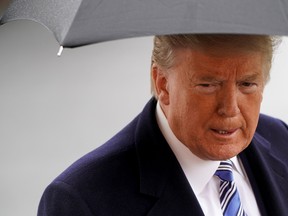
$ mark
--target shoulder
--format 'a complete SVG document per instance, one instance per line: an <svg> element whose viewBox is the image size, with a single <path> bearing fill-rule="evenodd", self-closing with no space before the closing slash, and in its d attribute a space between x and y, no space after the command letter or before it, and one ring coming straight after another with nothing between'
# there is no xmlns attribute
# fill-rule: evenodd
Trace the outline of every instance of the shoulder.
<svg viewBox="0 0 288 216"><path fill-rule="evenodd" d="M150 206L152 199L145 197L139 193L139 168L135 142L135 135L139 119L137 116L133 121L117 134L103 145L84 156L70 166L51 183L46 189L42 197L38 210L41 216L88 215L121 215L135 215L135 212L144 211ZM75 209L82 212L78 214L74 212Z"/></svg>
<svg viewBox="0 0 288 216"><path fill-rule="evenodd" d="M83 187L81 183L85 182L85 185L94 184L96 180L100 184L102 180L104 184L109 184L110 180L115 176L121 177L125 171L131 170L136 168L135 164L137 161L135 153L135 141L134 135L137 122L137 117L127 126L117 134L104 144L96 149L85 155L75 162L69 167L59 176L56 179L56 181L62 181L76 187ZM115 179L111 180L114 181Z"/></svg>
<svg viewBox="0 0 288 216"><path fill-rule="evenodd" d="M254 138L255 138L260 142L265 145L268 145L270 153L275 155L275 156L288 163L287 157L288 151L288 128L286 124L282 121L276 118L261 114L259 120L259 121Z"/></svg>
<svg viewBox="0 0 288 216"><path fill-rule="evenodd" d="M256 132L270 141L271 139L271 141L277 138L284 138L287 142L288 136L288 126L282 121L278 119L267 115L261 114L259 118L258 126L257 127Z"/></svg>
<svg viewBox="0 0 288 216"><path fill-rule="evenodd" d="M151 126L155 120L151 123L154 113L153 109L155 102L151 100L139 115L128 125L103 145L87 154L74 163L55 179L46 189L41 199L39 210L41 216L91 215L85 212L93 212L93 215L136 215L140 212L146 212L155 201L150 196L140 193L140 177L139 148L139 139L145 138L145 144L150 142L154 137L154 132ZM78 214L72 214L74 208L81 209L82 212Z"/></svg>

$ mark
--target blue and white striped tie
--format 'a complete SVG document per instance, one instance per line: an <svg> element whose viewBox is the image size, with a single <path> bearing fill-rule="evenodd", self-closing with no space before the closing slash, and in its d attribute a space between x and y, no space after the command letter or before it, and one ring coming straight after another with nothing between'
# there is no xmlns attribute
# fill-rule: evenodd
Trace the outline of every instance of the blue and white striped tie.
<svg viewBox="0 0 288 216"><path fill-rule="evenodd" d="M224 216L247 216L243 209L237 189L235 183L233 176L232 169L232 164L230 160L225 161L221 162L215 174L217 176L220 178L220 198L221 208Z"/></svg>

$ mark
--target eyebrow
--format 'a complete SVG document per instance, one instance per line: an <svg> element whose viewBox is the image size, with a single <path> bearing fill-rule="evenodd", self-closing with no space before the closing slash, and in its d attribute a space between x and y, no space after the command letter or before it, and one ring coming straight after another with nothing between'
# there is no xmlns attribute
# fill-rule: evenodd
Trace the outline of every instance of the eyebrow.
<svg viewBox="0 0 288 216"><path fill-rule="evenodd" d="M195 77L193 80L193 77L191 77L191 81L194 80L200 81L203 82L220 82L225 80L221 78L217 78L213 76L207 75L208 76L203 75L205 76L201 76L195 79Z"/></svg>
<svg viewBox="0 0 288 216"><path fill-rule="evenodd" d="M240 77L240 80L248 81L259 80L257 79L261 78L261 73L254 73L246 75L245 75L242 77Z"/></svg>
<svg viewBox="0 0 288 216"><path fill-rule="evenodd" d="M225 78L222 78L209 75L204 75L196 78L190 77L190 81L195 81L195 80L203 82L221 82L225 81ZM261 73L257 72L253 72L253 73L245 75L242 76L237 79L239 81L252 81L257 80L261 78Z"/></svg>

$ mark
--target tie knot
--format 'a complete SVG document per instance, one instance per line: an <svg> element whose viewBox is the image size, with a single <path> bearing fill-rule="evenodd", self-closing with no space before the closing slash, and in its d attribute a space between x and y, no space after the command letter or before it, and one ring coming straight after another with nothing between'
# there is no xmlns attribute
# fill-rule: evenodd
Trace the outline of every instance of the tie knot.
<svg viewBox="0 0 288 216"><path fill-rule="evenodd" d="M215 171L215 175L219 177L222 181L228 181L230 182L234 180L233 178L232 167L232 162L229 160L225 161L222 161L219 166L216 172Z"/></svg>

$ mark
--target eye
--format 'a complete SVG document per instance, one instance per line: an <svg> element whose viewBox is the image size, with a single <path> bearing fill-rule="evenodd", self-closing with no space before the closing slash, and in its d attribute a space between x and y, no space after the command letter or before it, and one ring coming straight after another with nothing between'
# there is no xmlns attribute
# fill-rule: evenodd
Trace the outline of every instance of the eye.
<svg viewBox="0 0 288 216"><path fill-rule="evenodd" d="M201 84L197 84L196 87L197 91L201 93L204 93L209 94L215 92L217 89L218 85L213 83L199 83Z"/></svg>
<svg viewBox="0 0 288 216"><path fill-rule="evenodd" d="M248 94L252 93L256 91L258 86L257 83L252 82L248 82L244 81L246 82L241 82L240 84L240 88L242 92Z"/></svg>
<svg viewBox="0 0 288 216"><path fill-rule="evenodd" d="M199 86L208 88L209 87L213 86L212 85L207 83L202 83L204 84L199 84Z"/></svg>
<svg viewBox="0 0 288 216"><path fill-rule="evenodd" d="M240 84L244 87L251 87L257 84L254 83L248 82L243 82Z"/></svg>

